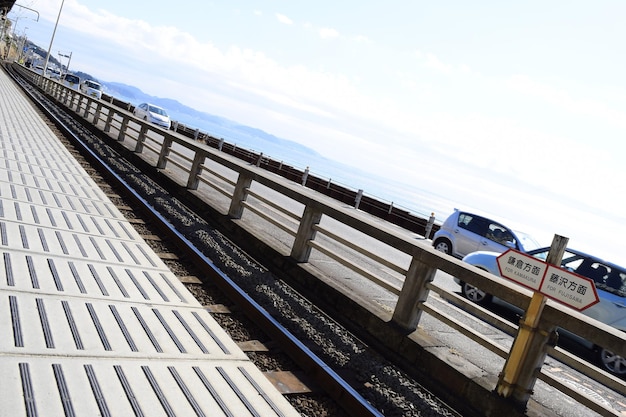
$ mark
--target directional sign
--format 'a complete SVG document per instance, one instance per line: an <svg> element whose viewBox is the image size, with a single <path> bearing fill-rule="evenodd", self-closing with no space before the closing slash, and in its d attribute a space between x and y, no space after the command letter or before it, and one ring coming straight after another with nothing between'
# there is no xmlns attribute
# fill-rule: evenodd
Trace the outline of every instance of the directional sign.
<svg viewBox="0 0 626 417"><path fill-rule="evenodd" d="M593 281L587 278L550 264L524 253L510 249L497 257L497 262L501 276L509 279L579 311L583 310L599 302L599 298Z"/></svg>
<svg viewBox="0 0 626 417"><path fill-rule="evenodd" d="M497 259L500 275L535 291L539 291L543 277L547 268L547 264L539 259L515 250L510 249L498 256Z"/></svg>
<svg viewBox="0 0 626 417"><path fill-rule="evenodd" d="M594 282L590 279L570 272L552 265L548 265L547 271L541 287L539 291L543 294L575 309L581 311L599 302L599 300Z"/></svg>

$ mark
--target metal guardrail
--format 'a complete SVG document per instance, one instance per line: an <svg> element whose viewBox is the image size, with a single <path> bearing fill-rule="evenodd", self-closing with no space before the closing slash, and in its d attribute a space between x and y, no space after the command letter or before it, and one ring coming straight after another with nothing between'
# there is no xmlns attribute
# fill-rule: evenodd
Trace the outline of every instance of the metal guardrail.
<svg viewBox="0 0 626 417"><path fill-rule="evenodd" d="M430 290L511 334L515 334L517 329L489 312L437 286L432 282L437 271L443 271L525 310L530 300L529 293L515 284L497 280L490 274L444 254L381 221L293 182L199 142L134 118L128 111L68 88L53 80L44 79L20 66L21 73L30 78L51 97L81 116L84 120L132 150L153 167L183 182L188 190L200 195L212 194L222 201L222 212L235 220L247 216L255 216L271 225L290 242L288 255L300 264L310 262L313 255L326 257L384 288L399 297L391 321L408 332L416 329L423 312L427 312L503 358L508 358L508 349L461 325L438 308L437 301L429 295ZM556 303L548 303L542 314L539 330L549 336L558 326L626 358L626 337L615 329ZM623 381L584 362L559 348L550 346L546 343L540 349L625 396L626 385ZM530 393L537 377L602 415L618 415L613 410L558 381L542 370L536 369L529 385L519 388ZM354 233L362 234L363 239L353 240L349 236ZM380 256L381 250L394 252L395 256ZM340 233L334 225L350 230L350 234ZM523 396L512 401L524 402L528 399ZM535 366L521 363L520 367Z"/></svg>

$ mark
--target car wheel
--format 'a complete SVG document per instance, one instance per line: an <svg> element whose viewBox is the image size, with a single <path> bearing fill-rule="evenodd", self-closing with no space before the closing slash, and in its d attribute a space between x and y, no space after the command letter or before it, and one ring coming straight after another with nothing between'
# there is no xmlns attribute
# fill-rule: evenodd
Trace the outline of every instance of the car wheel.
<svg viewBox="0 0 626 417"><path fill-rule="evenodd" d="M621 376L626 375L626 358L616 355L612 352L608 350L603 348L598 348L598 357L599 363L603 369L608 371L613 374Z"/></svg>
<svg viewBox="0 0 626 417"><path fill-rule="evenodd" d="M433 247L437 250L441 252L443 252L449 255L453 254L452 253L452 247L451 242L447 239L446 239L440 238L442 239L438 239L433 243Z"/></svg>
<svg viewBox="0 0 626 417"><path fill-rule="evenodd" d="M467 283L462 283L462 295L469 300L477 304L482 305L489 304L491 301L491 295L483 291L478 288Z"/></svg>

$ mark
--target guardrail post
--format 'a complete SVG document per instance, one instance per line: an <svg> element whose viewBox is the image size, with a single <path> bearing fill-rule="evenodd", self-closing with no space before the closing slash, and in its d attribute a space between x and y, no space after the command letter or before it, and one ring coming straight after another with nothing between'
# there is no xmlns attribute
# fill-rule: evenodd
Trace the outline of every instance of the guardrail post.
<svg viewBox="0 0 626 417"><path fill-rule="evenodd" d="M356 196L355 201L354 209L358 209L363 195L363 190L361 189L359 189Z"/></svg>
<svg viewBox="0 0 626 417"><path fill-rule="evenodd" d="M243 202L247 199L247 192L252 182L252 176L245 172L240 172L235 188L231 202L228 214L231 218L238 219L242 217L244 208Z"/></svg>
<svg viewBox="0 0 626 417"><path fill-rule="evenodd" d="M79 116L83 108L84 104L85 101L89 99L81 93L80 93L78 98L77 105L75 112Z"/></svg>
<svg viewBox="0 0 626 417"><path fill-rule="evenodd" d="M156 167L158 169L164 169L167 164L167 157L169 156L173 141L170 135L164 136L161 152L160 152Z"/></svg>
<svg viewBox="0 0 626 417"><path fill-rule="evenodd" d="M75 94L75 105L74 112L78 114L80 110L81 105L83 98L83 97L81 93L77 91Z"/></svg>
<svg viewBox="0 0 626 417"><path fill-rule="evenodd" d="M139 132L134 152L137 153L142 153L146 137L146 135L148 128L145 124L142 124Z"/></svg>
<svg viewBox="0 0 626 417"><path fill-rule="evenodd" d="M202 164L206 158L206 153L202 151L197 151L194 157L194 160L190 169L189 176L187 184L187 188L191 190L197 190L199 183L199 177L201 173L202 169Z"/></svg>
<svg viewBox="0 0 626 417"><path fill-rule="evenodd" d="M88 98L86 104L85 109L83 114L83 118L88 119L89 111L91 107L93 100L90 98Z"/></svg>
<svg viewBox="0 0 626 417"><path fill-rule="evenodd" d="M222 137L219 141L218 148L219 151L222 151L224 143L225 143L225 141Z"/></svg>
<svg viewBox="0 0 626 417"><path fill-rule="evenodd" d="M428 299L429 290L426 285L434 280L437 269L421 261L416 254L414 254L403 284L393 315L392 320L395 324L404 329L411 332L416 329L420 319L422 311L418 305Z"/></svg>
<svg viewBox="0 0 626 417"><path fill-rule="evenodd" d="M110 132L110 129L114 115L114 112L110 109L112 108L108 108L107 111L108 112L107 117L103 131L106 133Z"/></svg>
<svg viewBox="0 0 626 417"><path fill-rule="evenodd" d="M424 234L425 239L429 239L430 234L432 230L435 220L435 216L434 212L432 212L430 217L426 226L425 231L425 236Z"/></svg>
<svg viewBox="0 0 626 417"><path fill-rule="evenodd" d="M67 89L64 88L59 95L58 100L61 103L65 103L67 98Z"/></svg>
<svg viewBox="0 0 626 417"><path fill-rule="evenodd" d="M93 125L97 126L98 122L99 122L102 109L103 105L99 102L96 107L96 108L93 120Z"/></svg>
<svg viewBox="0 0 626 417"><path fill-rule="evenodd" d="M260 167L262 161L263 155L263 153L260 153L255 165L258 167Z"/></svg>
<svg viewBox="0 0 626 417"><path fill-rule="evenodd" d="M307 262L311 252L311 247L307 242L314 240L317 231L315 230L314 226L319 224L323 213L310 205L306 205L295 237L290 256L298 262Z"/></svg>
<svg viewBox="0 0 626 417"><path fill-rule="evenodd" d="M121 142L124 141L126 133L127 125L128 127L129 118L127 117L123 117L123 118L118 135L117 140Z"/></svg>
<svg viewBox="0 0 626 417"><path fill-rule="evenodd" d="M308 178L309 172L309 167L307 166L304 172L302 177L301 184L303 186L305 186Z"/></svg>
<svg viewBox="0 0 626 417"><path fill-rule="evenodd" d="M70 90L68 90L68 94L65 101L66 106L70 109L73 109L75 99L75 95L74 91Z"/></svg>

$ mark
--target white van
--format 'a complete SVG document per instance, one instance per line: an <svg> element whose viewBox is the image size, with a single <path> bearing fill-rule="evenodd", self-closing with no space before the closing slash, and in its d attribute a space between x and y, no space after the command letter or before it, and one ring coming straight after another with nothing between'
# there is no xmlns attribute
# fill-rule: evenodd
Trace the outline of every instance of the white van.
<svg viewBox="0 0 626 417"><path fill-rule="evenodd" d="M100 84L95 81L91 80L84 80L80 85L80 91L83 93L98 99L101 99L102 95L102 88Z"/></svg>

